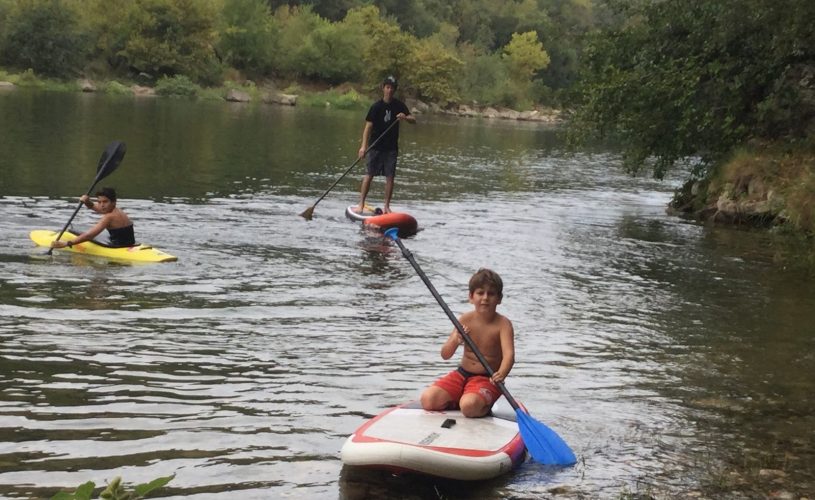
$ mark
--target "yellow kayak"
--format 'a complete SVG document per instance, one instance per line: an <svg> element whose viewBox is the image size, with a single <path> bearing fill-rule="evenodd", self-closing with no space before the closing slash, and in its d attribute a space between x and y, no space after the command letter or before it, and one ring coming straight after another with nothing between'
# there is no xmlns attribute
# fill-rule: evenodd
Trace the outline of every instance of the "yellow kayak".
<svg viewBox="0 0 815 500"><path fill-rule="evenodd" d="M139 244L128 247L109 247L90 240L73 246L57 249L81 254L99 256L107 258L137 262L169 262L176 261L177 257L171 255L147 245ZM56 238L58 232L47 230L35 230L30 233L30 237L38 246L49 247ZM78 236L66 230L60 240L65 242Z"/></svg>

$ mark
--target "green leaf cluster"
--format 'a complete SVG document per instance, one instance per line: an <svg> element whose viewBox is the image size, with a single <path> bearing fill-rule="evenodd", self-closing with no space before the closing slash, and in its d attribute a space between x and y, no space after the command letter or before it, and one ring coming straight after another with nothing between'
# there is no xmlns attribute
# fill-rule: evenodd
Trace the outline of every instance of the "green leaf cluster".
<svg viewBox="0 0 815 500"><path fill-rule="evenodd" d="M58 0L29 0L9 3L0 7L0 49L0 64L23 69L31 69L36 73L48 76L76 75L89 50L88 34L79 26L79 15L74 5Z"/></svg>
<svg viewBox="0 0 815 500"><path fill-rule="evenodd" d="M174 478L174 475L156 478L148 483L136 485L133 490L126 489L120 477L115 477L100 493L98 498L106 500L138 500L143 498L153 491L166 485ZM90 500L96 487L94 481L89 481L79 486L74 492L60 492L53 496L50 500Z"/></svg>
<svg viewBox="0 0 815 500"><path fill-rule="evenodd" d="M694 175L702 175L739 145L752 141L780 140L794 141L812 134L812 119L815 114L815 32L815 3L808 0L668 0L657 2L630 0L610 0L609 5L619 21L594 35L587 46L582 84L572 129L577 140L586 140L596 134L621 138L625 147L626 166L633 172L650 169L656 177L662 177L674 164L699 160Z"/></svg>

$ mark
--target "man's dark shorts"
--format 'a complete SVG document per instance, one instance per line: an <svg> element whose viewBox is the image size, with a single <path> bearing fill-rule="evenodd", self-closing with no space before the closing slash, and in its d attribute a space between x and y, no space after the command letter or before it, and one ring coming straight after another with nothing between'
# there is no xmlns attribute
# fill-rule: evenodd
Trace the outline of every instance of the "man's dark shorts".
<svg viewBox="0 0 815 500"><path fill-rule="evenodd" d="M379 151L375 149L368 150L367 159L367 174L371 176L379 176L383 175L387 177L395 177L396 166L398 153L397 151Z"/></svg>

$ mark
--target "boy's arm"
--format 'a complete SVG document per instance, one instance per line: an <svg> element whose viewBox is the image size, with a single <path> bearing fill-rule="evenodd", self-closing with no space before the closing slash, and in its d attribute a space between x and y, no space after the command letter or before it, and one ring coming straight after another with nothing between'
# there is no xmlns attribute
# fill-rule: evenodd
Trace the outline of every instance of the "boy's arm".
<svg viewBox="0 0 815 500"><path fill-rule="evenodd" d="M87 231L68 241L55 241L50 244L54 248L60 248L69 247L87 241L91 240L108 227L109 221L109 215L106 215L95 225Z"/></svg>
<svg viewBox="0 0 815 500"><path fill-rule="evenodd" d="M463 344L464 342L463 338L455 328L454 328L451 333L447 340L444 344L441 349L441 354L442 358L446 360L451 358L459 346ZM464 328L465 333L469 334L469 330L466 326L462 324Z"/></svg>
<svg viewBox="0 0 815 500"><path fill-rule="evenodd" d="M71 242L72 245L91 240L101 233L105 229L108 227L110 220L110 215L104 215L98 223L85 232L74 238Z"/></svg>
<svg viewBox="0 0 815 500"><path fill-rule="evenodd" d="M500 333L500 337L502 360L499 369L495 371L492 377L492 381L496 383L504 381L513 367L515 359L514 344L514 330L511 322L506 318L506 324L501 326Z"/></svg>

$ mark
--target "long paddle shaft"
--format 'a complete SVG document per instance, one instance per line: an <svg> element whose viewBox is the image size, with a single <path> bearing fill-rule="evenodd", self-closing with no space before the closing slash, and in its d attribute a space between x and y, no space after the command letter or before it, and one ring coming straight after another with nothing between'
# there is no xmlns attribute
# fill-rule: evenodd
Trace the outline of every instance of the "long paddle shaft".
<svg viewBox="0 0 815 500"><path fill-rule="evenodd" d="M506 388L503 382L498 382L496 385L515 411L522 437L531 455L538 461L545 464L566 465L573 465L576 461L574 454L565 442L551 429L534 419L523 410ZM398 237L398 228L391 228L384 233L396 242L404 256L410 263L431 293L447 315L471 350L476 356L490 376L494 375L494 371L478 348L422 270L411 253Z"/></svg>
<svg viewBox="0 0 815 500"><path fill-rule="evenodd" d="M300 215L308 220L312 220L313 213L316 206L354 167L383 137L399 120L395 119L368 147L363 154L356 159L340 177L336 179L332 185L317 199L313 205L301 213Z"/></svg>
<svg viewBox="0 0 815 500"><path fill-rule="evenodd" d="M93 182L88 189L86 195L89 196L98 182L111 173L117 168L124 156L126 151L126 144L120 141L113 141L108 145L100 158L97 169L97 173ZM58 242L83 205L83 201L80 201L72 215L54 240ZM54 248L49 248L47 254L51 255Z"/></svg>

